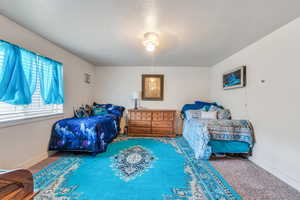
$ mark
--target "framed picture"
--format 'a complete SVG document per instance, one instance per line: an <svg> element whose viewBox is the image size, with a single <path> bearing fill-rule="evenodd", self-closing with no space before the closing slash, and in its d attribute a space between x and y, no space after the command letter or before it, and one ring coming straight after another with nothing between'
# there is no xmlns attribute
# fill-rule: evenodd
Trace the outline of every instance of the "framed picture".
<svg viewBox="0 0 300 200"><path fill-rule="evenodd" d="M241 88L246 86L246 66L241 66L223 74L223 86L224 90L237 88Z"/></svg>
<svg viewBox="0 0 300 200"><path fill-rule="evenodd" d="M145 74L143 75L142 76L142 100L157 101L161 101L163 100L164 88L164 75L156 74Z"/></svg>

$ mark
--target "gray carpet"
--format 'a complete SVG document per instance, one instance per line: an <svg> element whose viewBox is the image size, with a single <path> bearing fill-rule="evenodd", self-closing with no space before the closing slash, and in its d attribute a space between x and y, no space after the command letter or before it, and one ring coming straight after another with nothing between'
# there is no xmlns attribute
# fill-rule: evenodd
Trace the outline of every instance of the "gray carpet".
<svg viewBox="0 0 300 200"><path fill-rule="evenodd" d="M250 161L236 158L215 158L211 160L211 162L215 168L238 193L246 200L300 200L300 192L299 192L285 183Z"/></svg>

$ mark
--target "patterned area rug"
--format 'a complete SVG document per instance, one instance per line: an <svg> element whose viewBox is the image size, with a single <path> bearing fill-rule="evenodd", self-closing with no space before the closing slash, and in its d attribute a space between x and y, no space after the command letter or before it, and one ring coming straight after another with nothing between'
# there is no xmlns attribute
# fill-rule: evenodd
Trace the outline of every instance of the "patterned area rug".
<svg viewBox="0 0 300 200"><path fill-rule="evenodd" d="M98 200L165 200L239 200L241 198L226 182L212 166L208 161L195 160L191 149L183 138L172 139L166 138L123 138L109 145L107 152L100 154L94 157L88 155L66 156L41 171L34 176L35 182L35 190L41 190L40 194L34 199L38 200Z"/></svg>

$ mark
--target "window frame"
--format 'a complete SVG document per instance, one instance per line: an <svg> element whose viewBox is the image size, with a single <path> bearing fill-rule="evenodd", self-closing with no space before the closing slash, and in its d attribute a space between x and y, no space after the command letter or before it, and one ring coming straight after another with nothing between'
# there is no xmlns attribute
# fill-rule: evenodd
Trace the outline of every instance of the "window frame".
<svg viewBox="0 0 300 200"><path fill-rule="evenodd" d="M40 114L39 113L38 115L39 110L30 110L28 107L33 104L28 104L30 105L17 106L21 108L20 110L11 113L3 114L1 113L2 111L0 110L0 116L2 115L6 115L8 116L11 114L18 113L23 114L23 117L18 119L16 119L12 118L4 121L0 121L0 128L3 127L11 126L20 124L33 122L36 121L45 120L60 116L64 116L64 104L60 104L61 106L61 112L54 112L54 109L50 110L49 110L48 114L46 109L46 113ZM39 79L37 85L36 89L39 93L38 93L40 96L39 84ZM38 103L43 103L41 98L43 97L39 96L40 100ZM51 106L53 106L53 104L48 104ZM41 109L40 110L42 112L44 111ZM43 108L42 105L40 108ZM33 113L37 113L37 114L33 114ZM34 93L33 97L35 95ZM0 103L4 103L2 102L0 102ZM57 105L59 104L54 104ZM11 105L14 106L16 105Z"/></svg>
<svg viewBox="0 0 300 200"><path fill-rule="evenodd" d="M20 119L11 120L0 122L0 128L5 128L9 127L16 126L24 124L34 123L36 122L48 120L59 118L61 119L65 118L65 114L64 112L62 113L56 113L48 114L41 116L34 116L26 118Z"/></svg>
<svg viewBox="0 0 300 200"><path fill-rule="evenodd" d="M33 93L32 98L39 98L38 100L34 101L30 104L26 105L11 105L14 110L15 111L9 112L10 107L5 105L8 104L4 102L0 102L0 104L3 104L5 106L1 108L1 105L0 106L0 128L8 127L17 125L22 124L30 123L39 121L48 120L55 118L64 117L65 115L65 104L49 104L49 107L47 108L48 104L43 104L43 102L40 90L40 79L38 75L37 76L37 82L34 94ZM4 55L1 50L0 53L0 60ZM50 106L60 106L62 107L57 107L55 108ZM36 108L35 108L30 105L37 106ZM34 72L38 74L38 71ZM8 119L5 119L6 115ZM1 62L0 65L1 67ZM47 109L50 108L52 109Z"/></svg>

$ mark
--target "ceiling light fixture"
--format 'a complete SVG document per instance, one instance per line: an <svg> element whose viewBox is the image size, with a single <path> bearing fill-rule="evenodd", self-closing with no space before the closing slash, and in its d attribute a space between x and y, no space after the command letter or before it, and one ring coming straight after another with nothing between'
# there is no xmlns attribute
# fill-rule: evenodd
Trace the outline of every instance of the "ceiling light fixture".
<svg viewBox="0 0 300 200"><path fill-rule="evenodd" d="M159 38L157 33L153 32L148 32L144 34L144 39L143 44L148 52L154 52L155 50L159 45Z"/></svg>

